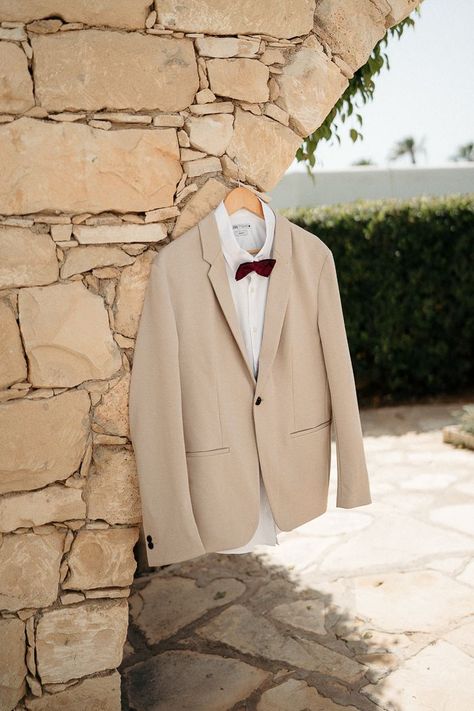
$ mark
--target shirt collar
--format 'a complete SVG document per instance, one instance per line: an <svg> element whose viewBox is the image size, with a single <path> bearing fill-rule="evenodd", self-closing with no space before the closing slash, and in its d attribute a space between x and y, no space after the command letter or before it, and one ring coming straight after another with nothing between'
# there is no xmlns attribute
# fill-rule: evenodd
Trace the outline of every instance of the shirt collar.
<svg viewBox="0 0 474 711"><path fill-rule="evenodd" d="M258 198L262 206L266 230L266 237L263 246L254 256L240 246L234 234L231 218L223 201L220 202L214 211L224 256L234 274L239 266L243 261L255 261L271 257L275 228L275 223L276 219L274 211L262 200Z"/></svg>

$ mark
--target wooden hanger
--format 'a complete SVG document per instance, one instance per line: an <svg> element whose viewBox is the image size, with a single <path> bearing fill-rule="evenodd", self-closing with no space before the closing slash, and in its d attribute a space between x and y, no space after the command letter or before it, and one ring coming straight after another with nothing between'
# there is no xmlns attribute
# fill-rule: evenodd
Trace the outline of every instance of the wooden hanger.
<svg viewBox="0 0 474 711"><path fill-rule="evenodd" d="M240 209L246 209L264 220L264 215L261 203L257 195L247 188L241 185L239 179L239 183L238 187L232 189L224 199L224 203L229 215ZM252 254L255 254L259 252L260 248L247 250Z"/></svg>
<svg viewBox="0 0 474 711"><path fill-rule="evenodd" d="M224 203L229 214L233 213L240 209L246 209L264 219L263 209L260 201L257 195L247 188L240 185L237 187L232 189L224 199Z"/></svg>

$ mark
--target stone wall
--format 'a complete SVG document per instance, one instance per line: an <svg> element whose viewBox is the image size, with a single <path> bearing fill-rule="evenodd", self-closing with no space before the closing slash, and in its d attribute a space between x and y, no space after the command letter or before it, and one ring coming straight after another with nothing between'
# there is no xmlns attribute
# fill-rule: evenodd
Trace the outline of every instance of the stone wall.
<svg viewBox="0 0 474 711"><path fill-rule="evenodd" d="M127 399L133 347L151 261L157 249L180 235L213 208L235 184L236 176L261 193L272 188L287 168L303 138L318 127L387 28L404 18L419 0L253 0L161 0L156 7L148 0L0 0L0 506L0 709L47 709L120 708L120 663L127 630L129 589L135 572L141 519L139 494L127 420Z"/></svg>

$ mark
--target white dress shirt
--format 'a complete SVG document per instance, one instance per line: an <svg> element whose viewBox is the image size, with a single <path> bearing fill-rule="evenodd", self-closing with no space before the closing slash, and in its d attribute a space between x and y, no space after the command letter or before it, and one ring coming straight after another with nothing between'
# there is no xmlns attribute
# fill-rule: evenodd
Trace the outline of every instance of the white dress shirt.
<svg viewBox="0 0 474 711"><path fill-rule="evenodd" d="M242 262L255 261L272 257L272 250L275 227L275 213L260 199L263 209L264 219L245 209L239 209L230 216L222 200L214 211L218 228L232 295L249 360L257 377L258 363L263 331L265 308L269 277L264 277L255 272L251 272L239 280L234 279L237 268ZM217 552L224 553L243 553L252 551L256 544L278 545L277 534L281 531L274 520L260 468L260 516L258 526L252 538L243 546ZM260 249L256 254L251 254L248 249Z"/></svg>

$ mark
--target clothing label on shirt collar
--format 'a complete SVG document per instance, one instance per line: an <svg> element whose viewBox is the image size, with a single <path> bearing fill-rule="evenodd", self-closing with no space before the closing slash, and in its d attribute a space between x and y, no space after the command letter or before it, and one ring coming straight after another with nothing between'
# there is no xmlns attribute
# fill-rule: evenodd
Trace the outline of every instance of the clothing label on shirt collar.
<svg viewBox="0 0 474 711"><path fill-rule="evenodd" d="M234 234L237 238L246 237L250 235L251 233L251 225L248 223L239 223L232 226L233 228Z"/></svg>

